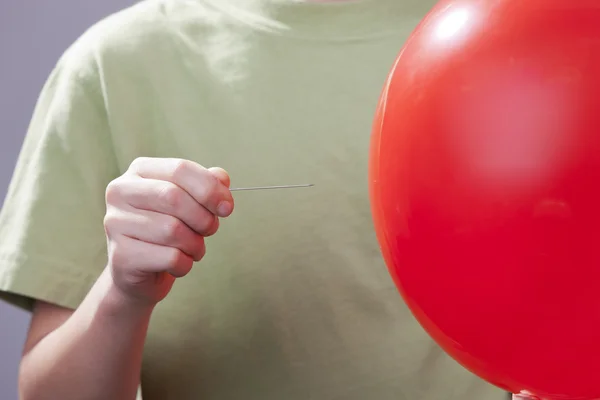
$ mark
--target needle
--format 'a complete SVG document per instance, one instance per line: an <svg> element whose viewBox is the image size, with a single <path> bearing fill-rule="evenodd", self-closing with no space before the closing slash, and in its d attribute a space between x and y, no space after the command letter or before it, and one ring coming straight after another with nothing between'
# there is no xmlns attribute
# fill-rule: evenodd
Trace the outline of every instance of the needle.
<svg viewBox="0 0 600 400"><path fill-rule="evenodd" d="M282 189L297 188L302 188L311 187L315 185L313 184L301 184L299 185L293 185L271 186L253 187L233 188L229 190L232 191L243 191L264 190Z"/></svg>

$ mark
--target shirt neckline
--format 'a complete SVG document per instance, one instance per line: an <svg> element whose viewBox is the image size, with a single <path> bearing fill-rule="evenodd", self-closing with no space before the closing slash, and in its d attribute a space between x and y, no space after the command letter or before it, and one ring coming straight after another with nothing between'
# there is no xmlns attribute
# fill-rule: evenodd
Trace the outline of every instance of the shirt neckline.
<svg viewBox="0 0 600 400"><path fill-rule="evenodd" d="M326 1L306 0L201 0L214 9L216 9L241 23L251 26L255 29L282 35L315 40L357 40L390 35L406 29L402 21L402 17L415 20L422 17L422 8L417 5L420 0L330 0Z"/></svg>

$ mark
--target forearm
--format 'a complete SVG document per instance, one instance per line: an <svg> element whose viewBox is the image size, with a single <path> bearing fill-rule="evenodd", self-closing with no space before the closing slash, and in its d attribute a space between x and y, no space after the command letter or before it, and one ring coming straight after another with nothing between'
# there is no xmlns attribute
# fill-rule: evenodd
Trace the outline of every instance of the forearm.
<svg viewBox="0 0 600 400"><path fill-rule="evenodd" d="M105 270L80 306L65 323L25 351L21 364L20 381L21 399L26 400L43 400L47 399L76 400L134 400L139 383L143 348L152 309L149 305L132 304L123 297L113 285L109 274Z"/></svg>

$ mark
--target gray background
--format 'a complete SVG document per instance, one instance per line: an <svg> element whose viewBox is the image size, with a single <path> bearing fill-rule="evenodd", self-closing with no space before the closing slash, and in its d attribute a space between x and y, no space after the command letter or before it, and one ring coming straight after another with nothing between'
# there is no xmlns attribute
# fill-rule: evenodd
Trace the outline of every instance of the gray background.
<svg viewBox="0 0 600 400"><path fill-rule="evenodd" d="M39 0L0 0L0 200L4 199L7 187L38 95L45 80L61 53L80 35L90 26L103 17L135 2L135 0L61 0L57 1ZM28 314L0 302L0 400L17 400L16 380L21 349L29 320Z"/></svg>

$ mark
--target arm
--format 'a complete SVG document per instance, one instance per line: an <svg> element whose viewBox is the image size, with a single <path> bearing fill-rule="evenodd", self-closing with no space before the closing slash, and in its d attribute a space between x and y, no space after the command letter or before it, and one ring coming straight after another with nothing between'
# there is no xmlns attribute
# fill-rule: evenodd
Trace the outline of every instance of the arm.
<svg viewBox="0 0 600 400"><path fill-rule="evenodd" d="M108 243L109 263L78 308L73 313L44 303L37 304L21 365L20 388L22 400L60 399L65 400L134 400L139 385L143 347L153 307L168 294L175 278L185 276L191 269L194 261L200 261L205 253L204 237L217 233L219 217L227 217L234 209L228 188L229 178L224 170L217 169L209 170L189 161L170 159L138 159L124 175L111 183L106 191L107 213L104 220Z"/></svg>
<svg viewBox="0 0 600 400"><path fill-rule="evenodd" d="M75 311L41 302L36 303L30 328L26 342L20 370L20 395L23 400L68 399L95 399L134 400L139 383L143 347L152 309L150 305L135 304L125 301L114 287L107 271L103 273L79 308Z"/></svg>
<svg viewBox="0 0 600 400"><path fill-rule="evenodd" d="M17 301L29 309L31 299L44 300L35 306L34 316L22 359L19 381L22 399L133 400L139 383L142 353L152 308L168 294L175 279L185 275L205 253L204 237L216 233L220 217L227 217L233 210L233 200L228 189L228 175L222 170L210 171L194 163L181 160L141 160L123 174L121 165L135 155L133 151L116 151L143 137L143 132L116 135L111 129L107 99L98 65L98 55L93 38L88 37L71 47L60 60L47 81L38 100L0 216L0 297Z"/></svg>

